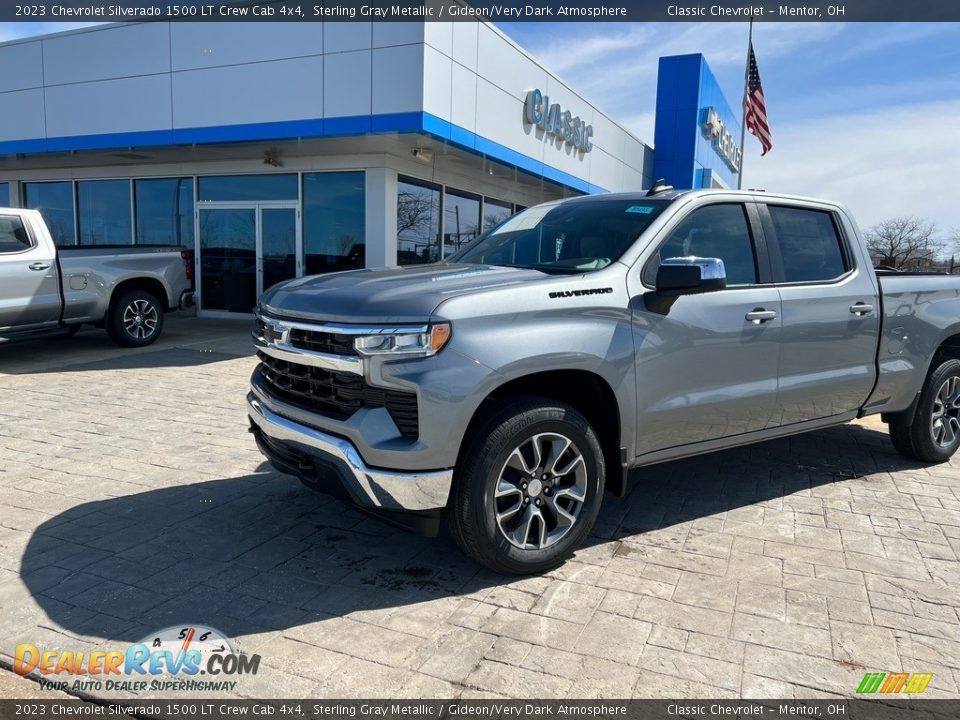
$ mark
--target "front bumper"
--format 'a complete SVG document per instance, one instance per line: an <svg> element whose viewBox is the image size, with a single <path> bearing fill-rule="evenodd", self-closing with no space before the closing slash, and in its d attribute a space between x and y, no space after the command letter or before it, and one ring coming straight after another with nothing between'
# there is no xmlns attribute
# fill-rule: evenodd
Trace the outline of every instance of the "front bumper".
<svg viewBox="0 0 960 720"><path fill-rule="evenodd" d="M333 494L344 495L362 509L392 513L424 513L431 516L439 514L446 505L452 483L453 469L425 471L394 471L367 466L353 444L348 440L322 432L274 413L251 393L247 395L248 415L260 449L277 469L299 477L319 490Z"/></svg>

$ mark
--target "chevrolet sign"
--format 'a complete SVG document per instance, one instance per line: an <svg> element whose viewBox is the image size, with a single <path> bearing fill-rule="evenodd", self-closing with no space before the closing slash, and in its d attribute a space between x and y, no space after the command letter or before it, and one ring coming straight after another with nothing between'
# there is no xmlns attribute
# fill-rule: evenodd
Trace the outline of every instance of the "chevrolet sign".
<svg viewBox="0 0 960 720"><path fill-rule="evenodd" d="M711 107L706 109L706 121L703 126L704 135L712 141L713 148L730 169L735 173L739 171L742 151L737 145L732 135L727 129L715 108Z"/></svg>

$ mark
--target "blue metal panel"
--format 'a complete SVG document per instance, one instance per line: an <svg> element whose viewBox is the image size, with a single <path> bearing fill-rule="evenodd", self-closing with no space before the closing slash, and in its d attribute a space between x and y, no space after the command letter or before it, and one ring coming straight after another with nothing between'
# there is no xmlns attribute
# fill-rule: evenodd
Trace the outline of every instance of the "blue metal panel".
<svg viewBox="0 0 960 720"><path fill-rule="evenodd" d="M0 154L35 153L58 151L221 143L345 136L360 136L373 133L423 133L446 141L461 148L579 191L592 194L606 192L603 188L460 127L429 113L421 112L400 113L192 128L36 139L0 142Z"/></svg>
<svg viewBox="0 0 960 720"><path fill-rule="evenodd" d="M718 150L716 140L704 129L711 108L735 143L739 142L740 124L739 113L734 113L709 65L701 54L661 57L659 64L655 128L654 176L678 188L710 187L714 180L729 187L737 187L737 175Z"/></svg>
<svg viewBox="0 0 960 720"><path fill-rule="evenodd" d="M173 144L195 144L252 141L266 139L286 139L323 135L323 120L316 120L305 120L259 123L225 126L217 126L174 129L172 132ZM150 138L141 138L140 142L123 143L127 146L157 145L161 143L150 142ZM60 138L66 144L72 141L72 137ZM131 135L140 136L145 133L131 133Z"/></svg>
<svg viewBox="0 0 960 720"><path fill-rule="evenodd" d="M133 143L126 142L133 136L139 139L137 144L152 145L166 145L173 144L173 133L167 130L127 133L114 133L94 135L77 136L69 138L49 137L46 141L45 152L51 152L79 150L111 149L131 146ZM23 150L15 150L12 152L30 152Z"/></svg>
<svg viewBox="0 0 960 720"><path fill-rule="evenodd" d="M17 140L0 142L0 154L35 153L42 153L47 152L47 140L42 139L37 139Z"/></svg>

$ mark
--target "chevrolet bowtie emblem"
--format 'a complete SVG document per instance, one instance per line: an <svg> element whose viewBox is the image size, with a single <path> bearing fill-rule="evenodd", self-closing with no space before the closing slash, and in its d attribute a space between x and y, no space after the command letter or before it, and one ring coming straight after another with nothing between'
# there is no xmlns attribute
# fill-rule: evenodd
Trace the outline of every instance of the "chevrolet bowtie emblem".
<svg viewBox="0 0 960 720"><path fill-rule="evenodd" d="M287 329L282 323L271 320L264 320L263 338L269 342L285 342Z"/></svg>
<svg viewBox="0 0 960 720"><path fill-rule="evenodd" d="M704 128L711 137L719 137L723 129L723 126L716 111L717 110L710 109Z"/></svg>

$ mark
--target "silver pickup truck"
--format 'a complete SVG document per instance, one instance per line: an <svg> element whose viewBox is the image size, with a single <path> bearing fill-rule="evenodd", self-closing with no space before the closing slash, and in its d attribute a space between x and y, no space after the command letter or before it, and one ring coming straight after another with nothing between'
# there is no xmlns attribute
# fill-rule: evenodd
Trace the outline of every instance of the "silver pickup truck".
<svg viewBox="0 0 960 720"><path fill-rule="evenodd" d="M604 491L624 494L628 469L834 425L880 413L899 452L921 462L945 462L960 446L960 277L876 272L851 213L836 203L756 192L654 190L646 194L600 195L544 204L520 212L441 264L346 272L298 279L273 287L260 300L254 337L260 359L247 400L251 430L272 465L325 492L339 492L360 507L435 533L442 519L465 553L498 572L527 573L554 567L583 542L596 518Z"/></svg>
<svg viewBox="0 0 960 720"><path fill-rule="evenodd" d="M104 327L111 338L121 346L138 347L153 343L162 332L164 312L177 309L192 302L192 254L180 247L122 246L67 248L57 249L39 212L26 209L0 208L0 338L9 339L59 331L73 334L84 322Z"/></svg>

